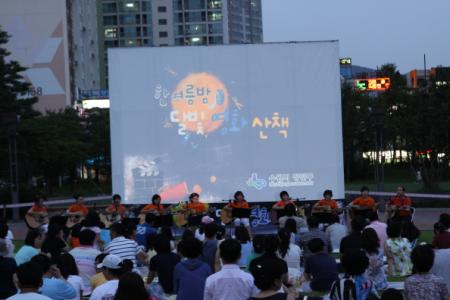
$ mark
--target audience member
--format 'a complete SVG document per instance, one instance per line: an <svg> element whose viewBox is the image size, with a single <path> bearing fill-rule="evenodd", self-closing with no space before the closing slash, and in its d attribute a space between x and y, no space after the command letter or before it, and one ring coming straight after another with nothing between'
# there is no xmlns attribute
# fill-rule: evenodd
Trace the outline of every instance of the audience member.
<svg viewBox="0 0 450 300"><path fill-rule="evenodd" d="M93 247L99 250L104 248L104 246L100 239L101 227L101 223L99 215L96 211L92 210L90 211L89 211L85 218L82 222L83 227L81 228L80 233L84 230L88 229L92 231L96 234L96 236Z"/></svg>
<svg viewBox="0 0 450 300"><path fill-rule="evenodd" d="M133 240L129 239L124 236L125 230L124 224L120 223L113 223L110 228L112 241L105 247L105 252L111 254L118 255L122 260L127 259L131 259L135 268L137 260L141 261L145 261L146 255L142 248Z"/></svg>
<svg viewBox="0 0 450 300"><path fill-rule="evenodd" d="M180 262L180 257L176 254L171 251L170 245L170 241L165 234L157 234L155 242L155 249L157 253L150 261L148 277L147 283L150 284L157 275L160 283L163 289L166 294L174 294L174 288L173 283L175 265Z"/></svg>
<svg viewBox="0 0 450 300"><path fill-rule="evenodd" d="M381 251L380 252L384 254L384 248L385 242L387 239L387 234L386 232L387 228L387 224L379 221L379 219L377 211L371 211L367 213L367 217L369 220L370 224L365 227L368 228L372 228L376 233L378 237Z"/></svg>
<svg viewBox="0 0 450 300"><path fill-rule="evenodd" d="M302 248L303 252L303 258L305 262L312 254L309 250L308 246L307 246L309 241L315 238L320 238L324 243L324 251L328 252L332 252L332 246L330 241L326 233L320 230L319 229L319 219L315 216L310 216L307 220L309 231L302 234L300 244Z"/></svg>
<svg viewBox="0 0 450 300"><path fill-rule="evenodd" d="M16 262L14 258L8 257L9 252L7 244L5 240L1 238L0 243L0 299L4 299L9 297L17 293L17 290L13 281L13 277L16 272L17 266Z"/></svg>
<svg viewBox="0 0 450 300"><path fill-rule="evenodd" d="M293 276L294 275L300 272L300 260L302 251L301 251L300 247L295 244L291 243L290 236L289 232L284 229L280 229L278 232L278 236L280 240L278 251L279 256L285 261L288 267L289 271L289 275Z"/></svg>
<svg viewBox="0 0 450 300"><path fill-rule="evenodd" d="M365 228L362 233L362 248L366 253L369 259L369 266L367 270L367 274L368 278L372 281L378 291L386 289L388 285L386 276L384 270L384 264L383 260L384 256L380 250L380 242L378 236L376 232L373 228Z"/></svg>
<svg viewBox="0 0 450 300"><path fill-rule="evenodd" d="M278 236L274 235L269 235L264 238L264 253L258 257L252 260L249 267L250 272L253 273L256 267L264 263L276 265L277 264L283 265L283 283L288 284L288 267L286 262L282 259L278 257L277 252L278 251L280 242Z"/></svg>
<svg viewBox="0 0 450 300"><path fill-rule="evenodd" d="M338 279L338 268L335 259L326 253L324 251L324 243L319 237L308 241L308 247L312 255L306 260L303 278L301 279L303 291L308 292L310 291L325 292L329 291L334 281Z"/></svg>
<svg viewBox="0 0 450 300"><path fill-rule="evenodd" d="M43 236L39 229L33 229L28 231L24 241L24 244L15 255L15 258L17 265L20 265L31 260L31 258L38 254L42 245L43 240Z"/></svg>
<svg viewBox="0 0 450 300"><path fill-rule="evenodd" d="M101 253L95 258L96 270L95 268L96 274L90 278L90 282L91 290L93 290L97 287L101 285L107 281L100 267L104 259L108 254L106 253Z"/></svg>
<svg viewBox="0 0 450 300"><path fill-rule="evenodd" d="M439 221L437 225L437 232L435 232L435 236L434 236L432 244L435 249L446 249L450 248L450 215L445 213L440 215L440 217Z"/></svg>
<svg viewBox="0 0 450 300"><path fill-rule="evenodd" d="M372 282L366 277L365 272L369 265L369 260L364 251L356 248L349 248L342 256L341 260L345 273L344 277L335 281L331 287L330 296L331 300L351 299L358 300L365 300L377 293L376 292Z"/></svg>
<svg viewBox="0 0 450 300"><path fill-rule="evenodd" d="M195 230L195 238L196 238L202 242L203 242L205 238L204 229L205 225L210 223L215 221L214 220L214 219L208 216L203 216L205 217L202 217L200 226Z"/></svg>
<svg viewBox="0 0 450 300"><path fill-rule="evenodd" d="M259 289L258 293L248 300L259 300L263 299L268 300L280 300L295 299L297 295L296 291L294 286L285 293L280 292L283 286L283 280L285 275L284 271L284 264L279 263L275 264L268 263L266 260L260 263L262 264L257 264L253 270L252 274L254 278L254 282L255 286Z"/></svg>
<svg viewBox="0 0 450 300"><path fill-rule="evenodd" d="M252 252L248 258L247 261L246 267L246 271L250 272L249 271L249 268L250 264L253 260L254 259L262 255L264 251L264 235L256 235L253 237L252 244Z"/></svg>
<svg viewBox="0 0 450 300"><path fill-rule="evenodd" d="M180 242L180 250L184 259L175 266L174 275L174 291L177 295L177 300L181 300L202 299L204 294L205 284L206 278L212 274L211 268L205 263L199 259L202 252L202 242L195 238L191 237L185 239Z"/></svg>
<svg viewBox="0 0 450 300"><path fill-rule="evenodd" d="M245 300L254 295L255 291L253 283L253 277L239 268L238 263L241 253L241 245L236 239L227 239L220 244L220 255L223 265L220 271L210 276L206 280L204 298L204 300L221 300L219 299L227 300L231 299L236 300Z"/></svg>
<svg viewBox="0 0 450 300"><path fill-rule="evenodd" d="M80 299L84 295L88 295L91 293L86 293L84 285L83 280L79 275L78 267L72 255L67 253L60 255L57 266L62 276L66 281L72 285L76 292L76 297L73 299Z"/></svg>
<svg viewBox="0 0 450 300"><path fill-rule="evenodd" d="M27 262L20 265L17 269L17 283L20 293L7 298L7 300L52 300L49 297L42 295L38 292L42 285L43 279L43 273L42 269L40 265L34 262Z"/></svg>
<svg viewBox="0 0 450 300"><path fill-rule="evenodd" d="M252 250L252 243L249 231L246 227L242 226L238 226L235 230L235 237L241 244L241 257L238 263L240 267L245 267L247 263L248 258L251 254Z"/></svg>
<svg viewBox="0 0 450 300"><path fill-rule="evenodd" d="M59 269L54 265L52 265L52 261L47 255L43 254L38 254L31 259L31 262L34 262L40 265L43 271L43 283L41 289L41 293L46 296L55 300L59 300L76 299L76 293L75 289L71 285L71 284L65 281L62 276ZM58 260L60 257L58 254Z"/></svg>
<svg viewBox="0 0 450 300"><path fill-rule="evenodd" d="M116 300L130 300L128 299L137 300L150 300L152 299L147 291L143 281L141 277L137 274L133 272L127 272L120 277L115 295L113 299Z"/></svg>
<svg viewBox="0 0 450 300"><path fill-rule="evenodd" d="M365 226L366 225L365 220L362 216L356 215L351 221L351 230L350 234L343 238L340 245L340 250L341 258L344 253L350 249L361 249L361 233Z"/></svg>
<svg viewBox="0 0 450 300"><path fill-rule="evenodd" d="M450 293L450 249L435 249L435 257L433 266L430 272L434 274L434 275L442 277L445 281L446 282L449 293Z"/></svg>
<svg viewBox="0 0 450 300"><path fill-rule="evenodd" d="M175 239L173 235L172 229L168 226L162 226L160 230L160 233L166 235L170 242L170 247L172 252L176 253L176 246Z"/></svg>
<svg viewBox="0 0 450 300"><path fill-rule="evenodd" d="M296 216L296 208L294 204L290 203L284 207L285 215L286 216L281 217L278 219L279 225L280 228L284 228L287 220L291 219L295 221L298 233L299 232L300 232L302 228L307 228L306 223L304 219L300 217Z"/></svg>
<svg viewBox="0 0 450 300"><path fill-rule="evenodd" d="M4 221L0 222L0 241L4 241L6 245L7 248L7 252L5 253L5 257L8 257L13 258L14 256L14 249L15 247L12 241L12 233L9 229L9 227Z"/></svg>
<svg viewBox="0 0 450 300"><path fill-rule="evenodd" d="M216 238L217 231L218 229L217 224L213 223L209 223L205 225L205 239L203 243L203 247L201 259L210 266L211 269L214 273L215 269L215 264L216 254L218 247L218 241Z"/></svg>
<svg viewBox="0 0 450 300"><path fill-rule="evenodd" d="M101 252L93 247L96 236L95 232L89 229L86 229L80 232L80 246L73 249L69 252L74 258L78 267L79 275L83 281L85 295L89 295L91 293L90 282L91 277L96 274L96 263L95 259Z"/></svg>
<svg viewBox="0 0 450 300"><path fill-rule="evenodd" d="M57 223L53 223L49 225L47 234L44 240L41 248L41 252L46 254L50 254L53 263L56 263L61 253L68 252L69 248L65 241L63 237L63 229ZM44 272L45 274L45 269Z"/></svg>
<svg viewBox="0 0 450 300"><path fill-rule="evenodd" d="M411 245L407 239L401 237L401 223L393 221L388 225L387 230L387 234L388 238L385 244L385 254L387 258L388 266L388 276L405 276L411 274L412 265L410 257L411 249Z"/></svg>
<svg viewBox="0 0 450 300"><path fill-rule="evenodd" d="M290 239L291 243L296 244L300 243L301 237L300 239L300 234L296 224L295 220L291 219L288 219L285 223L284 229L289 232L290 236ZM303 232L307 232L307 227L306 230L303 230ZM302 229L304 229L305 228L303 226Z"/></svg>
<svg viewBox="0 0 450 300"><path fill-rule="evenodd" d="M406 238L411 244L413 248L417 241L420 236L421 232L415 225L412 221L402 221L401 224L401 237L402 237Z"/></svg>
<svg viewBox="0 0 450 300"><path fill-rule="evenodd" d="M440 300L445 300L449 299L449 295L447 286L443 278L430 273L434 260L434 252L430 245L420 245L413 249L411 254L411 258L413 265L413 274L405 280L405 295L408 300L423 300L427 299Z"/></svg>
<svg viewBox="0 0 450 300"><path fill-rule="evenodd" d="M342 239L346 236L348 232L346 226L340 223L340 220L339 215L335 214L331 215L331 220L332 224L326 228L325 232L328 237L330 241L332 246L333 252L335 252L339 251L340 244Z"/></svg>
<svg viewBox="0 0 450 300"><path fill-rule="evenodd" d="M157 229L153 227L153 223L154 221L155 215L151 213L147 213L145 217L145 222L142 224L137 225L136 230L136 242L141 246L146 248L146 251L148 251L147 246L148 246L147 242L150 236L158 234L157 233Z"/></svg>
<svg viewBox="0 0 450 300"><path fill-rule="evenodd" d="M98 265L98 268L101 269L104 276L107 281L94 289L89 299L92 300L97 300L114 299L118 286L119 278L123 273L122 264L122 260L120 256L112 254L109 254L104 258L102 263Z"/></svg>

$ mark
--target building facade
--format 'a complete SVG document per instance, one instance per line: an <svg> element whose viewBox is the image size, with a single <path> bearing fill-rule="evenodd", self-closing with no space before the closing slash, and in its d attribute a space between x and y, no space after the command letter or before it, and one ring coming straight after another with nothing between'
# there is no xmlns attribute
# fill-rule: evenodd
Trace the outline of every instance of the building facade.
<svg viewBox="0 0 450 300"><path fill-rule="evenodd" d="M247 43L261 43L263 40L261 0L126 0L98 0L97 5L100 76L101 88L107 88L107 49L114 47L169 46L203 45Z"/></svg>

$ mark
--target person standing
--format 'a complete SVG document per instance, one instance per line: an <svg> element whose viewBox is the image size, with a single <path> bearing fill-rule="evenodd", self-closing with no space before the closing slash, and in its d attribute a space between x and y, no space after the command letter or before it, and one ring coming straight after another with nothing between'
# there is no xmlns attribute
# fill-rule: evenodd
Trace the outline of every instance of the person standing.
<svg viewBox="0 0 450 300"><path fill-rule="evenodd" d="M220 271L210 276L206 280L205 287L204 300L227 300L231 299L236 300L246 300L255 294L256 291L253 282L253 277L249 274L241 270L240 269L238 263L241 253L241 245L236 239L226 239L220 245L220 255L223 265Z"/></svg>

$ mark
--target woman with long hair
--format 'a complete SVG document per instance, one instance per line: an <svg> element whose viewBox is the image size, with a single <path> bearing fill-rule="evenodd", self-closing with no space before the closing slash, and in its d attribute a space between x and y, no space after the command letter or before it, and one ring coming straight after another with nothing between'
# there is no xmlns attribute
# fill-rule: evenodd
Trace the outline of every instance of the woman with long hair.
<svg viewBox="0 0 450 300"><path fill-rule="evenodd" d="M280 243L278 249L278 253L281 258L286 262L291 274L297 274L300 270L300 264L301 250L299 246L291 242L291 237L290 232L284 229L280 229L278 232L278 236L280 240Z"/></svg>
<svg viewBox="0 0 450 300"><path fill-rule="evenodd" d="M120 278L114 300L126 300L130 299L137 300L146 300L153 299L149 294L145 287L144 283L141 277L137 274L133 272L124 273Z"/></svg>
<svg viewBox="0 0 450 300"><path fill-rule="evenodd" d="M368 279L374 283L376 289L380 291L386 289L388 286L387 279L384 271L383 264L384 266L383 259L384 255L380 250L380 242L377 234L375 230L371 228L367 228L363 230L361 238L362 247L366 254L369 259L369 264L367 272Z"/></svg>
<svg viewBox="0 0 450 300"><path fill-rule="evenodd" d="M74 257L70 254L66 253L61 255L58 259L57 266L60 271L62 276L75 290L77 295L75 299L82 299L84 287L83 283L83 279L79 275L79 271L76 263Z"/></svg>

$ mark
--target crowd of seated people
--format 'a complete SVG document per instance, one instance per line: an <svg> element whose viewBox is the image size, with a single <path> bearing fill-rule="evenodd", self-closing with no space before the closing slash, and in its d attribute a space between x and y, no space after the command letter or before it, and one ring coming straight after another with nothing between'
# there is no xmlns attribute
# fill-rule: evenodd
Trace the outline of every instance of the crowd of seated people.
<svg viewBox="0 0 450 300"><path fill-rule="evenodd" d="M196 227L186 227L175 236L170 226L156 226L154 217L147 215L141 225L123 220L111 224L108 230L110 237L108 241L101 238L98 214L93 210L86 213L85 221L76 230L76 243L71 242L73 235L57 224L49 224L47 231L29 229L23 245L14 252L8 226L5 222L0 223L0 299L90 299L94 300L121 299L157 300L162 299L243 299L330 299L334 300L399 299L424 300L449 299L450 275L450 215L442 214L435 226L435 234L432 245L417 243L419 234L412 229L410 214L403 213L385 223L380 221L376 211L352 215L349 231L341 221L327 191L323 205L330 204L333 216L329 218L329 223L323 226L319 217L313 214L305 219L293 215L293 203L286 201L287 213L276 231L271 234L257 234L243 223L233 227L233 232L227 232L218 220L205 215ZM403 292L389 287L391 276L405 282ZM363 197L358 205L371 202ZM404 207L398 198L395 203Z"/></svg>

